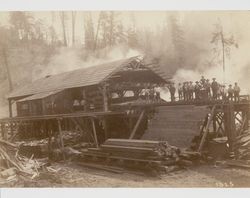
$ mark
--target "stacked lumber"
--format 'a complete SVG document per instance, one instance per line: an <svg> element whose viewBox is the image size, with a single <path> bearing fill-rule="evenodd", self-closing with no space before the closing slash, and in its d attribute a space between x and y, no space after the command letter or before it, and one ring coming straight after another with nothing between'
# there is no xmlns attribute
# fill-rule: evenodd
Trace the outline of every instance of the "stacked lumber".
<svg viewBox="0 0 250 198"><path fill-rule="evenodd" d="M250 131L249 129L245 131L244 130L243 134L237 137L234 143L234 147L236 156L238 159L250 160Z"/></svg>
<svg viewBox="0 0 250 198"><path fill-rule="evenodd" d="M22 156L18 153L18 145L0 139L0 162L1 160L0 168L2 169L0 173L0 176L8 179L14 177L18 174L23 175L21 176L29 177L32 179L39 175L38 169L44 165L44 164L33 159L33 157L29 158Z"/></svg>
<svg viewBox="0 0 250 198"><path fill-rule="evenodd" d="M108 139L101 145L101 149L110 153L117 154L129 157L141 157L145 159L158 159L171 157L175 157L178 155L179 149L170 145L165 141L163 142L159 141L141 140L121 139Z"/></svg>
<svg viewBox="0 0 250 198"><path fill-rule="evenodd" d="M157 170L167 170L164 168L168 167L169 170L173 170L169 166L176 167L190 165L192 164L192 160L196 160L200 158L200 155L201 154L189 151L182 151L178 148L174 146L169 145L168 142L164 141L139 140L125 139L108 139L98 148L88 148L86 152L82 152L82 156L87 157L85 156L92 157L113 160L118 160L119 162L123 162L122 166L126 166L131 163L136 165L141 164L138 168L145 168L144 164L150 165L150 168L154 168Z"/></svg>

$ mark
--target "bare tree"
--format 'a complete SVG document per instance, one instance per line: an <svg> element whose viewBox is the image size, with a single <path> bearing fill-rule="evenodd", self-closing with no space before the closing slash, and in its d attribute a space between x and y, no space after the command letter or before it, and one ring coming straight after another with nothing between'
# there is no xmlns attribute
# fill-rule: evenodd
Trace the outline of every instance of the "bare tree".
<svg viewBox="0 0 250 198"><path fill-rule="evenodd" d="M215 30L212 34L212 38L211 43L215 45L215 49L214 47L213 50L219 57L221 51L222 53L222 57L223 75L223 79L225 85L225 67L226 55L229 59L230 57L230 55L231 47L235 47L238 48L238 45L234 39L233 35L225 36L225 34L223 30L223 27L219 19L219 21L216 25L215 23ZM221 50L219 49L219 45L221 45Z"/></svg>
<svg viewBox="0 0 250 198"><path fill-rule="evenodd" d="M72 26L72 43L73 47L75 43L75 29L76 15L76 11L71 11Z"/></svg>
<svg viewBox="0 0 250 198"><path fill-rule="evenodd" d="M66 15L64 11L62 11L58 14L60 14L61 24L62 24L63 36L63 42L64 46L67 46L67 42L66 31Z"/></svg>
<svg viewBox="0 0 250 198"><path fill-rule="evenodd" d="M169 25L171 36L171 37L175 52L175 56L177 61L178 67L182 67L184 66L185 58L185 42L184 33L183 29L179 23L179 21L178 16L172 15L169 18Z"/></svg>
<svg viewBox="0 0 250 198"><path fill-rule="evenodd" d="M85 32L85 48L88 50L94 50L95 44L95 38L94 27L91 13L87 12L89 13L86 13L85 18L84 28Z"/></svg>
<svg viewBox="0 0 250 198"><path fill-rule="evenodd" d="M99 14L97 26L96 31L94 42L94 47L93 51L95 51L97 47L98 41L99 32L101 23L102 16L103 12L101 11Z"/></svg>
<svg viewBox="0 0 250 198"><path fill-rule="evenodd" d="M9 67L7 54L6 50L7 51L5 47L3 47L2 50L2 55L4 63L6 69L7 77L9 84L9 91L12 91L13 89L13 85L12 78Z"/></svg>

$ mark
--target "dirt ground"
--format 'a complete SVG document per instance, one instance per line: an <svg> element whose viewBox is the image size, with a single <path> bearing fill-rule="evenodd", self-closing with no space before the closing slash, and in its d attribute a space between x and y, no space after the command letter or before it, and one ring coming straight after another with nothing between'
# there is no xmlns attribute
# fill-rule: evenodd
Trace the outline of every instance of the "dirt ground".
<svg viewBox="0 0 250 198"><path fill-rule="evenodd" d="M145 173L131 172L124 172L119 174L80 166L68 161L66 164L61 163L53 164L53 168L59 170L55 173L42 173L38 179L23 181L19 181L3 184L1 180L1 187L250 187L250 171L247 169L231 168L221 165L217 166L213 165L201 165L178 171L166 174L162 174L157 176L151 176Z"/></svg>

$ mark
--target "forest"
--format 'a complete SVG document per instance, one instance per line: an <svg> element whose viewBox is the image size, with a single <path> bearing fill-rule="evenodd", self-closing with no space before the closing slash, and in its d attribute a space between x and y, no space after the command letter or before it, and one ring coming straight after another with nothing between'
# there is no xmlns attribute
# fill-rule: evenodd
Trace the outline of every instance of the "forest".
<svg viewBox="0 0 250 198"><path fill-rule="evenodd" d="M199 78L201 74L206 74L210 77L214 76L220 78L222 70L222 47L225 48L225 60L227 68L232 67L226 70L228 75L237 72L232 80L237 80L249 74L249 61L244 56L244 62L242 58L248 49L248 38L249 24L241 24L242 19L250 16L248 13L224 12L155 12L134 12L102 11L98 12L74 11L32 12L16 11L14 12L0 12L0 19L0 116L4 115L7 102L5 98L8 93L26 83L30 83L38 78L70 70L136 55L143 55L155 58L168 75L177 81L181 81L192 78ZM224 22L230 19L230 23ZM242 80L242 85L246 81Z"/></svg>

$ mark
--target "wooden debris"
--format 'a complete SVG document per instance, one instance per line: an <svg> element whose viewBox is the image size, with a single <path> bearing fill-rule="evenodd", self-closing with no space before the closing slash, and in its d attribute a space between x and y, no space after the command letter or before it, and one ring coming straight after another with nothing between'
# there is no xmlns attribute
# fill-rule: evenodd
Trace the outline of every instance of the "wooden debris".
<svg viewBox="0 0 250 198"><path fill-rule="evenodd" d="M18 154L18 145L1 140L0 141L0 158L2 158L2 160L6 162L6 170L8 172L7 170L13 170L13 167L16 171L16 172L26 176L28 176L32 179L37 176L39 175L38 169L43 165L43 164L33 159L32 160L33 156L30 158L25 157Z"/></svg>
<svg viewBox="0 0 250 198"><path fill-rule="evenodd" d="M227 165L236 167L245 168L250 168L250 163L247 162L242 160L229 160L224 163Z"/></svg>
<svg viewBox="0 0 250 198"><path fill-rule="evenodd" d="M121 168L116 167L112 166L109 166L101 165L90 163L88 163L80 162L76 164L90 168L98 169L103 170L110 172L119 174L123 172L123 169Z"/></svg>
<svg viewBox="0 0 250 198"><path fill-rule="evenodd" d="M250 131L248 130L247 130L243 132L243 134L237 137L234 143L235 154L237 159L248 160L250 160Z"/></svg>

